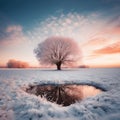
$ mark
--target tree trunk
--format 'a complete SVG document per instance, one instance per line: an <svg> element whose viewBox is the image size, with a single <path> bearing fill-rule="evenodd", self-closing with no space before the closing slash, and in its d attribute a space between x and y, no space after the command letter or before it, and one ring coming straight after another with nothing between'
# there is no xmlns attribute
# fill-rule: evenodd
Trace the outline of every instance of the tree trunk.
<svg viewBox="0 0 120 120"><path fill-rule="evenodd" d="M61 62L59 62L55 65L57 65L57 70L61 70Z"/></svg>

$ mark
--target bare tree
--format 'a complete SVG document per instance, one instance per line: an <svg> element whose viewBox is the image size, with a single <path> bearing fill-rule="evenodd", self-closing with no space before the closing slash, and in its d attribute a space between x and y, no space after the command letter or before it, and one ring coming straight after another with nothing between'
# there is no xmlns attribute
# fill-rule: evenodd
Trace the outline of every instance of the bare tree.
<svg viewBox="0 0 120 120"><path fill-rule="evenodd" d="M51 37L47 39L43 42L39 44L38 45L36 49L34 50L37 58L38 59L40 63L47 64L55 64L57 66L57 70L61 70L61 65L63 64L75 62L77 57L78 57L78 54L79 50L78 46L75 41L69 38L59 37Z"/></svg>

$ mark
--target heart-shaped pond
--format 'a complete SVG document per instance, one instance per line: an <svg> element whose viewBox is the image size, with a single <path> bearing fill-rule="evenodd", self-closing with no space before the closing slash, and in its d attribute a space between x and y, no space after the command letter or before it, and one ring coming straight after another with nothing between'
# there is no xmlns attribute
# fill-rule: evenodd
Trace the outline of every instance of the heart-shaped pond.
<svg viewBox="0 0 120 120"><path fill-rule="evenodd" d="M94 96L98 94L99 94L104 91L104 90L96 88L96 87L88 85L72 84L66 84L62 85L30 85L27 89L26 87L26 92L31 94L35 94L36 96L40 96L46 98L48 101L57 103L58 104L64 106L68 106L76 102L76 101L80 101L86 98Z"/></svg>

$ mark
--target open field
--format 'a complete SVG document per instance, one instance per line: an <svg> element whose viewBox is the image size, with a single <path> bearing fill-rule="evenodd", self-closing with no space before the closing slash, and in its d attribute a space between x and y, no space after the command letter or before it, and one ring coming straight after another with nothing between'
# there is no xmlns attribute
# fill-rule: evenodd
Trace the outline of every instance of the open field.
<svg viewBox="0 0 120 120"><path fill-rule="evenodd" d="M0 120L65 120L119 120L120 118L120 68L98 68L100 69L94 68L87 68L85 69L68 69L60 71L52 70L54 69L48 70L41 69L43 70L35 69L9 69L5 70L1 69L0 72ZM107 91L101 93L95 96L89 97L81 101L70 105L71 106L64 107L48 101L44 98L30 94L29 94L24 91L27 86L31 85L52 84L65 84L63 83L68 84L84 84L96 86L97 88L101 88Z"/></svg>

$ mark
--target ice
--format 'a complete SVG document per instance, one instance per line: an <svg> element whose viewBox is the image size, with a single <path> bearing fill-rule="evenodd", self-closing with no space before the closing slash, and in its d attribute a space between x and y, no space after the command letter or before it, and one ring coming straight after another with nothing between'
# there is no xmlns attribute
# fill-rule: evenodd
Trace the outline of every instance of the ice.
<svg viewBox="0 0 120 120"><path fill-rule="evenodd" d="M87 68L85 69L70 69L59 71L54 70L52 69L48 70L30 69L19 69L21 70L16 69L0 70L0 120L119 120L120 118L120 68L113 68L97 69ZM75 83L90 85L93 85L99 88L106 90L106 91L99 94L95 96L87 98L81 101L66 107L52 103L48 101L44 98L26 93L24 90L27 87L31 84L33 85L40 84L50 84L48 83L52 84Z"/></svg>

